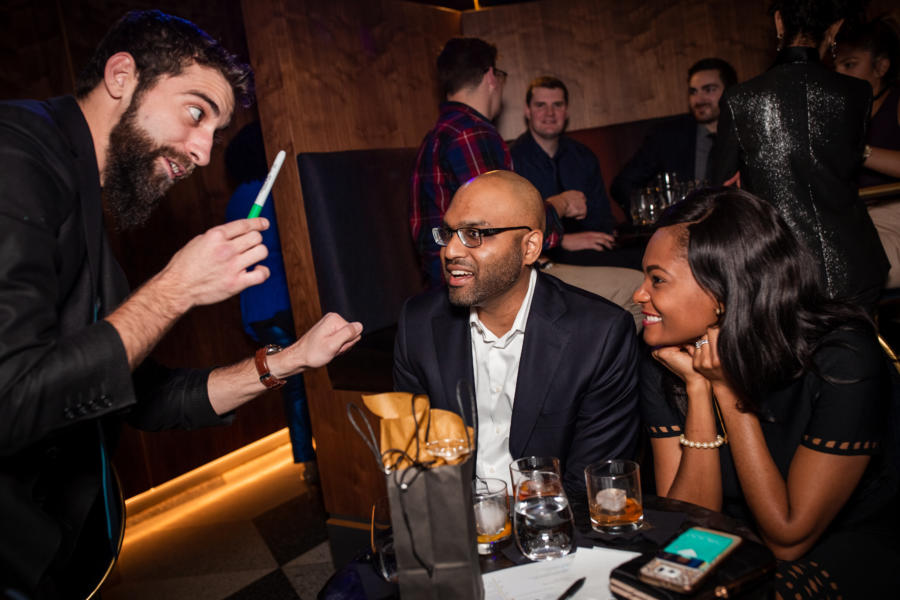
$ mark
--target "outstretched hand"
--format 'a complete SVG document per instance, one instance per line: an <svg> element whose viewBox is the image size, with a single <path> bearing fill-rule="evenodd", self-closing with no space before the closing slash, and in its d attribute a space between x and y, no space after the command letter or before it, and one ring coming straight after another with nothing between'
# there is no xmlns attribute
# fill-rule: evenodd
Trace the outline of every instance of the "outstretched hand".
<svg viewBox="0 0 900 600"><path fill-rule="evenodd" d="M273 374L280 378L288 377L307 369L317 368L326 365L337 356L347 351L360 339L363 328L360 322L348 322L337 313L327 313L296 342L279 353L272 356L267 360Z"/></svg>

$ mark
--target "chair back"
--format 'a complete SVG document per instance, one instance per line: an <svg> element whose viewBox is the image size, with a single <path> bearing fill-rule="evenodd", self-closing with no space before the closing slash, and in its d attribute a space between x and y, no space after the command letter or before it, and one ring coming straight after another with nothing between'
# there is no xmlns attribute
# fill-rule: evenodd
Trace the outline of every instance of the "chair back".
<svg viewBox="0 0 900 600"><path fill-rule="evenodd" d="M398 148L301 154L297 156L322 311L336 311L347 319L361 321L368 332L373 332L396 324L403 301L423 289L421 268L408 225L409 180L415 164L416 148Z"/></svg>
<svg viewBox="0 0 900 600"><path fill-rule="evenodd" d="M327 368L334 389L375 392L392 390L392 357L394 336L400 311L405 300L423 290L423 273L408 225L409 181L415 165L417 150L413 148L398 148L315 153L301 153L297 157L321 306L324 312L334 311L348 319L363 322L364 332L362 340L347 353L332 361Z"/></svg>

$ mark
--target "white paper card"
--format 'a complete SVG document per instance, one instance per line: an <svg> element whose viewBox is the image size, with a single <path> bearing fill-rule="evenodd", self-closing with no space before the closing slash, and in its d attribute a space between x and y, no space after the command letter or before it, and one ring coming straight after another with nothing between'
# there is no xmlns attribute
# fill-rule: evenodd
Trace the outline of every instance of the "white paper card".
<svg viewBox="0 0 900 600"><path fill-rule="evenodd" d="M484 574L485 600L544 600L557 598L582 576L586 578L585 583L575 595L572 600L608 600L614 597L609 588L610 573L616 567L638 555L638 553L611 549L594 547L595 548L578 548L575 553L564 558L550 561L530 563Z"/></svg>

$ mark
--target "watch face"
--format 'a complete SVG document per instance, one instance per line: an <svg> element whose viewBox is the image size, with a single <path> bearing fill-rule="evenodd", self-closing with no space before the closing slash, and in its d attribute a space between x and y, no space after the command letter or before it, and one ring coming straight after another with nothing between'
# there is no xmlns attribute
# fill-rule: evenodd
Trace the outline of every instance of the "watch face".
<svg viewBox="0 0 900 600"><path fill-rule="evenodd" d="M267 355L271 355L282 351L283 349L280 345L270 344L266 346L266 353Z"/></svg>

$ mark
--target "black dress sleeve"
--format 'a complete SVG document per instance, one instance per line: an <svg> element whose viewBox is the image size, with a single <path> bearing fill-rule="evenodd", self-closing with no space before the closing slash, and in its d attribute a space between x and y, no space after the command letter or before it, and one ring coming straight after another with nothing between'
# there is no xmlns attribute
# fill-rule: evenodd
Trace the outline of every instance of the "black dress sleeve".
<svg viewBox="0 0 900 600"><path fill-rule="evenodd" d="M643 422L647 429L648 435L652 438L658 438L673 437L681 435L683 431L685 417L671 401L667 398L665 388L666 368L651 357L648 353L641 358L641 390L640 409Z"/></svg>
<svg viewBox="0 0 900 600"><path fill-rule="evenodd" d="M870 455L880 452L890 396L890 387L884 356L873 333L853 330L836 332L818 352L815 358L819 381L817 397L813 399L812 415L801 438L801 444L813 450L832 454L851 455Z"/></svg>

